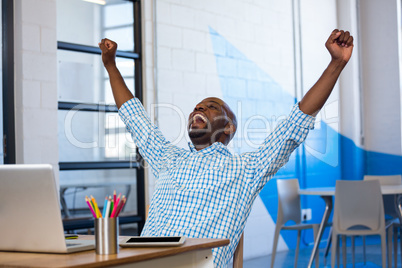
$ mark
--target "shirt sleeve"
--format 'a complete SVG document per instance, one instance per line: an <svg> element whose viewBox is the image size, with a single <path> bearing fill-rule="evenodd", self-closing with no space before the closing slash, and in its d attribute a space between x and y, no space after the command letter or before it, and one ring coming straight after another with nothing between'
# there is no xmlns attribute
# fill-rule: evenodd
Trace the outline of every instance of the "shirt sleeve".
<svg viewBox="0 0 402 268"><path fill-rule="evenodd" d="M141 102L137 98L133 98L122 105L119 110L119 114L127 129L131 134L134 141L139 149L141 155L148 163L151 167L155 175L159 173L165 153L173 145L165 139L158 127L152 123L145 110Z"/></svg>
<svg viewBox="0 0 402 268"><path fill-rule="evenodd" d="M299 104L295 104L290 114L286 119L279 123L272 133L268 136L256 151L245 154L249 161L245 172L253 174L252 181L248 181L256 192L259 192L267 182L283 165L287 163L292 152L305 140L310 129L314 128L315 117L303 113L299 108Z"/></svg>

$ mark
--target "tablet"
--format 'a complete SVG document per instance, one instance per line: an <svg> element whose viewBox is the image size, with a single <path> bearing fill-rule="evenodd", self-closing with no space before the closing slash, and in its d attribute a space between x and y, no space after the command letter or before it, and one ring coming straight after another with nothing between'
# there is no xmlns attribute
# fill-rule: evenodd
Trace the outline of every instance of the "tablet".
<svg viewBox="0 0 402 268"><path fill-rule="evenodd" d="M119 245L122 247L145 247L150 246L154 247L169 246L178 246L182 245L185 241L185 237L183 236L161 237L146 237L135 236L131 237L127 237L129 238L120 241Z"/></svg>

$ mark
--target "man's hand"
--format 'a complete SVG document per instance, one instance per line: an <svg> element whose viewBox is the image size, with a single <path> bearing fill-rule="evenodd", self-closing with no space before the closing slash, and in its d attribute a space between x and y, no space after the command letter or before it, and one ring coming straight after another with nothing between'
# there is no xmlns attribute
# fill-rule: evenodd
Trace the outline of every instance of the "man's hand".
<svg viewBox="0 0 402 268"><path fill-rule="evenodd" d="M116 65L116 60L117 43L105 38L98 44L102 52L102 60L105 67L108 73L111 86L113 94L117 107L120 108L122 104L123 104L130 99L133 98L133 95L126 85L123 78L120 73Z"/></svg>
<svg viewBox="0 0 402 268"><path fill-rule="evenodd" d="M106 68L107 68L111 66L115 66L116 62L115 62L117 47L117 43L111 40L104 38L106 39L102 39L100 43L98 43L100 50L101 48L102 54L102 60L105 67Z"/></svg>
<svg viewBox="0 0 402 268"><path fill-rule="evenodd" d="M350 59L353 51L353 38L348 31L346 31L335 29L331 34L325 44L332 58L330 63L316 83L313 86L305 95L299 103L300 110L307 114L315 116L323 106L331 93L340 74Z"/></svg>
<svg viewBox="0 0 402 268"><path fill-rule="evenodd" d="M345 64L348 62L351 56L353 49L353 36L350 35L349 31L345 31L337 29L333 30L327 41L325 45L329 52L331 56L333 61L338 61Z"/></svg>

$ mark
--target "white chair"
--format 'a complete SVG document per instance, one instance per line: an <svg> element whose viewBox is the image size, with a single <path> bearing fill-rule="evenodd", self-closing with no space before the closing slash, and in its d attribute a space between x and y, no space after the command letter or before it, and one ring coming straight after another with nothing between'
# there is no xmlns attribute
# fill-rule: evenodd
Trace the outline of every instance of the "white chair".
<svg viewBox="0 0 402 268"><path fill-rule="evenodd" d="M398 197L394 195L383 195L384 211L385 216L386 214L386 223L387 227L388 233L388 267L391 267L391 248L392 236L393 234L394 250L394 258L395 268L397 265L397 258L398 236L397 238L398 231L401 227L397 210L398 210L396 199ZM380 185L402 185L402 175L365 175L363 180L378 180L380 183ZM365 248L365 241L363 238L363 245ZM402 245L401 247L401 257L402 255ZM402 257L401 260L402 263Z"/></svg>
<svg viewBox="0 0 402 268"><path fill-rule="evenodd" d="M299 188L299 183L297 179L277 179L278 197L278 207L277 220L275 230L271 262L271 268L275 267L274 266L277 245L281 229L282 230L298 230L297 245L295 253L295 260L294 267L297 267L298 256L300 243L301 230L308 229L313 229L314 237L314 241L319 230L319 224L308 224L302 223L301 208L300 196L298 192ZM317 254L315 261L316 267L319 267L319 254ZM294 221L293 225L284 225L290 221Z"/></svg>
<svg viewBox="0 0 402 268"><path fill-rule="evenodd" d="M335 257L339 254L338 235L345 235L349 236L360 235L380 235L381 239L382 267L386 267L386 229L383 202L379 180L369 181L344 181L338 180L336 183L334 212L333 220L332 233L331 268L335 267ZM346 268L346 255L343 256L344 264Z"/></svg>

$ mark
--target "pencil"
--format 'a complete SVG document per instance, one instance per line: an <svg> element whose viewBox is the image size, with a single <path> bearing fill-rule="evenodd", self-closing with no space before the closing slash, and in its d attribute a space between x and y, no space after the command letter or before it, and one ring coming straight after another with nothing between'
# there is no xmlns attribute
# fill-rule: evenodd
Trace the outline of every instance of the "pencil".
<svg viewBox="0 0 402 268"><path fill-rule="evenodd" d="M110 216L113 217L115 217L116 212L117 214L119 203L120 205L121 194L122 193L120 193L117 198L117 199L114 204L114 207L112 211Z"/></svg>
<svg viewBox="0 0 402 268"><path fill-rule="evenodd" d="M109 216L111 216L114 206L115 205L113 200L111 197L111 203L109 212Z"/></svg>
<svg viewBox="0 0 402 268"><path fill-rule="evenodd" d="M119 204L121 197L121 193L120 193L117 198L116 202L114 203Z"/></svg>
<svg viewBox="0 0 402 268"><path fill-rule="evenodd" d="M110 207L112 200L111 201L111 197L110 195L107 201L106 212L104 218L105 218L109 217L110 213Z"/></svg>
<svg viewBox="0 0 402 268"><path fill-rule="evenodd" d="M114 204L118 204L116 202L116 190L114 190L113 198Z"/></svg>
<svg viewBox="0 0 402 268"><path fill-rule="evenodd" d="M107 207L108 199L106 195L104 203L102 215L104 219L106 215Z"/></svg>
<svg viewBox="0 0 402 268"><path fill-rule="evenodd" d="M112 217L117 217L119 210L121 210L121 208L124 202L123 199L121 199L117 207L116 208L116 209L113 214ZM123 198L125 198L124 195Z"/></svg>
<svg viewBox="0 0 402 268"><path fill-rule="evenodd" d="M91 195L91 197L94 207L95 213L96 211L97 218L102 218L102 216L99 209L96 201L94 197Z"/></svg>
<svg viewBox="0 0 402 268"><path fill-rule="evenodd" d="M97 216L90 202L90 200L86 195L85 200L92 214L96 219L97 217Z"/></svg>
<svg viewBox="0 0 402 268"><path fill-rule="evenodd" d="M116 217L118 217L123 208L124 204L125 206L126 201L126 197L124 196L123 195L122 202L122 203L118 211L115 216Z"/></svg>
<svg viewBox="0 0 402 268"><path fill-rule="evenodd" d="M119 201L121 200L117 199L115 205L114 203L114 207L110 216L110 217L114 217L118 209L119 203Z"/></svg>

